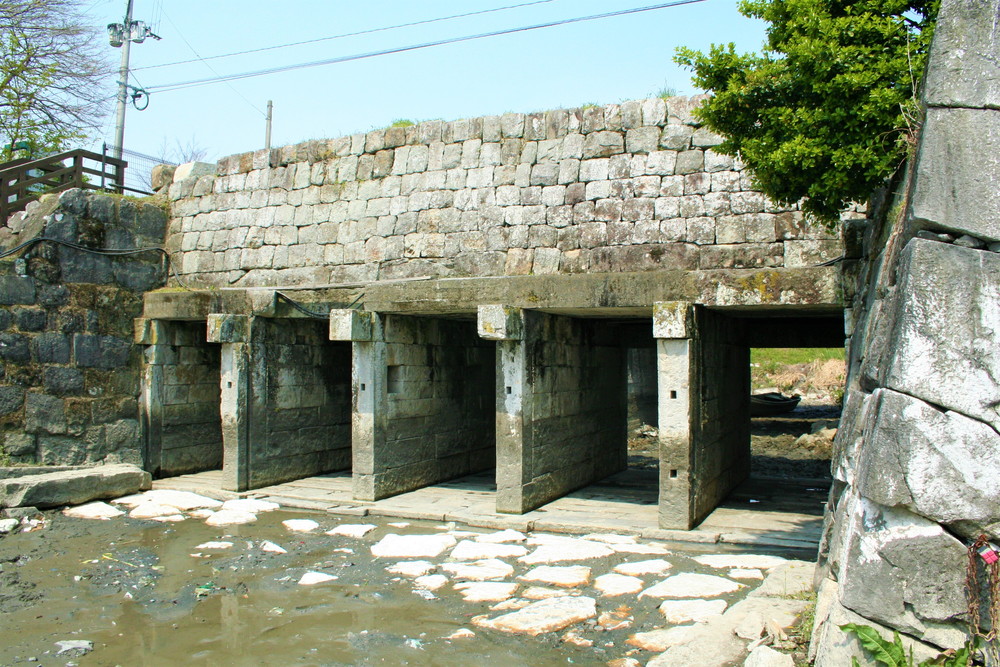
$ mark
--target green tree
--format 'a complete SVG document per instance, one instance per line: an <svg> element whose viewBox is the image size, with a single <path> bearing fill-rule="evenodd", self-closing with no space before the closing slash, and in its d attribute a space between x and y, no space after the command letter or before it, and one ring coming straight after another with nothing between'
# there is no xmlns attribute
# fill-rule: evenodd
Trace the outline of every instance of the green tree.
<svg viewBox="0 0 1000 667"><path fill-rule="evenodd" d="M103 37L86 24L80 13L78 0L0 0L0 143L0 160L13 158L12 143L27 142L36 156L64 149L68 143L81 138L96 128L109 111L113 95L104 85L111 70L106 60Z"/></svg>
<svg viewBox="0 0 1000 667"><path fill-rule="evenodd" d="M740 12L769 22L766 46L761 54L737 54L733 45L713 45L708 54L684 48L678 50L675 61L694 70L694 82L714 95L695 112L706 125L727 139L716 150L741 157L762 190L778 203L791 204L803 198L803 209L831 227L850 202L866 202L904 160L912 143L918 107L916 97L939 0L741 0Z"/></svg>

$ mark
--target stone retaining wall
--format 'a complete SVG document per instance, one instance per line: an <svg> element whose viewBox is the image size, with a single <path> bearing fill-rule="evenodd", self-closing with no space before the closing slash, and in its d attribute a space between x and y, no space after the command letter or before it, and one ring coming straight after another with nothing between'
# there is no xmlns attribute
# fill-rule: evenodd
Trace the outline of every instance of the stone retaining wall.
<svg viewBox="0 0 1000 667"><path fill-rule="evenodd" d="M11 258L0 260L0 455L19 463L76 464L106 462L141 463L140 430L137 415L141 353L132 345L133 319L141 313L143 291L162 286L166 274L163 254L154 252L121 257L93 254L51 243L40 243ZM127 249L161 244L167 215L158 206L74 189L32 205L26 215L16 215L0 231L0 250L40 236L94 248Z"/></svg>
<svg viewBox="0 0 1000 667"><path fill-rule="evenodd" d="M721 138L698 126L690 111L703 99L678 97L531 114L514 113L449 122L433 121L222 158L213 175L197 169L179 169L168 190L173 212L166 243L171 253L179 253L179 271L196 284L249 286L367 281L422 276L479 276L651 270L810 266L842 255L839 239L819 226L806 226L800 210L775 205L756 190L739 162L712 150Z"/></svg>
<svg viewBox="0 0 1000 667"><path fill-rule="evenodd" d="M965 593L968 547L980 534L1000 543L1000 439L997 406L1000 402L1000 254L998 187L1000 177L1000 69L997 58L999 0L977 3L943 0L923 92L928 109L910 177L865 236L865 258L857 274L859 288L851 310L853 323L845 410L835 445L834 478L820 558L820 592L813 646L816 667L842 665L864 655L856 639L838 629L849 621L873 626L889 639L895 629L914 647L916 660L963 645L971 624ZM989 590L982 588L981 618L987 630ZM995 645L986 664L997 664ZM975 576L985 577L984 564L979 562Z"/></svg>

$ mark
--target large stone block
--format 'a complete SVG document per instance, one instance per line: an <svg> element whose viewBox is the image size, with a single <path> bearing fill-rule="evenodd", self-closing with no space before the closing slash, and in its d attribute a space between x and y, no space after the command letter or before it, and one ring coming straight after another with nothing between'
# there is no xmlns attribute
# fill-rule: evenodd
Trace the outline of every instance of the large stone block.
<svg viewBox="0 0 1000 667"><path fill-rule="evenodd" d="M1000 62L997 57L997 46L1000 42L1000 2L993 0L970 2L966 0L943 0L938 15L924 86L924 99L929 106L946 106L979 108L1000 107Z"/></svg>
<svg viewBox="0 0 1000 667"><path fill-rule="evenodd" d="M27 277L22 277L10 275L0 275L0 305L29 304L35 303L36 292L34 279Z"/></svg>
<svg viewBox="0 0 1000 667"><path fill-rule="evenodd" d="M94 499L118 497L151 488L151 475L134 465L118 464L79 470L71 470L12 478L0 480L0 507L11 507L30 506L42 508L80 504Z"/></svg>
<svg viewBox="0 0 1000 667"><path fill-rule="evenodd" d="M83 367L106 369L120 368L127 365L132 347L130 342L113 336L103 336L80 334L75 334L73 344L76 363Z"/></svg>
<svg viewBox="0 0 1000 667"><path fill-rule="evenodd" d="M961 629L967 608L964 593L967 552L965 546L935 523L910 512L885 507L862 497L856 500L854 513L846 519L851 523L840 581L840 596L842 604L858 614L941 646L959 646L964 639Z"/></svg>
<svg viewBox="0 0 1000 667"><path fill-rule="evenodd" d="M912 198L912 214L917 223L932 225L990 241L1000 241L1000 188L995 187L1000 180L1000 110L958 109L932 109L928 110L921 137Z"/></svg>
<svg viewBox="0 0 1000 667"><path fill-rule="evenodd" d="M1000 348L995 344L1000 338L1000 255L914 238L904 250L899 271L898 297L885 386L942 407L989 423L995 428L1000 428Z"/></svg>
<svg viewBox="0 0 1000 667"><path fill-rule="evenodd" d="M1000 435L987 425L953 412L944 412L914 398L889 390L877 390L874 395L876 402L875 415L865 435L865 446L859 455L857 487L861 494L883 505L902 507L940 523L948 524L957 532L971 539L986 531L993 539L1000 539L1000 478L996 473L1000 468Z"/></svg>
<svg viewBox="0 0 1000 667"><path fill-rule="evenodd" d="M477 327L479 336L488 340L521 340L524 335L524 323L523 313L521 309L507 307L502 305L479 305Z"/></svg>

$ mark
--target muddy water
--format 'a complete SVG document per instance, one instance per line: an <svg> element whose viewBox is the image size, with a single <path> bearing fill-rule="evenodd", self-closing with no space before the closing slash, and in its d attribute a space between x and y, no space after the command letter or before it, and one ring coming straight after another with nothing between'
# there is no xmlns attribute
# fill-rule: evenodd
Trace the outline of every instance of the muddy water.
<svg viewBox="0 0 1000 667"><path fill-rule="evenodd" d="M415 596L411 581L393 579L368 553L368 546L387 532L433 532L431 523L402 530L383 525L363 540L288 532L279 521L304 514L280 512L262 514L256 524L215 529L193 519L172 525L130 520L92 521L49 515L51 523L45 530L0 538L0 664L79 665L461 665L490 664L513 665L602 664L625 653L623 644L611 651L560 644L557 637L525 639L476 630L475 639L444 639L460 627L471 627L470 617L487 611L488 604L467 604L448 591L433 601ZM57 654L56 642L74 639L92 640L95 650L85 655ZM299 576L311 569L339 576L338 580L310 587L298 585ZM196 544L222 538L235 544L228 551L197 550ZM289 551L276 556L259 551L260 541L273 540Z"/></svg>

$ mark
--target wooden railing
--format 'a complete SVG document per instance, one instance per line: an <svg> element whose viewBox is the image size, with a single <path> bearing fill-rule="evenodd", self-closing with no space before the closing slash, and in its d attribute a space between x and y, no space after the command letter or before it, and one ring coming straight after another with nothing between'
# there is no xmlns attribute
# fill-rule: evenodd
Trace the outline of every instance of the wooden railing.
<svg viewBox="0 0 1000 667"><path fill-rule="evenodd" d="M23 210L29 203L44 194L74 188L105 190L121 193L128 191L144 194L149 193L124 186L124 178L127 161L85 150L74 150L40 159L20 159L0 164L0 226L4 226L11 214Z"/></svg>

